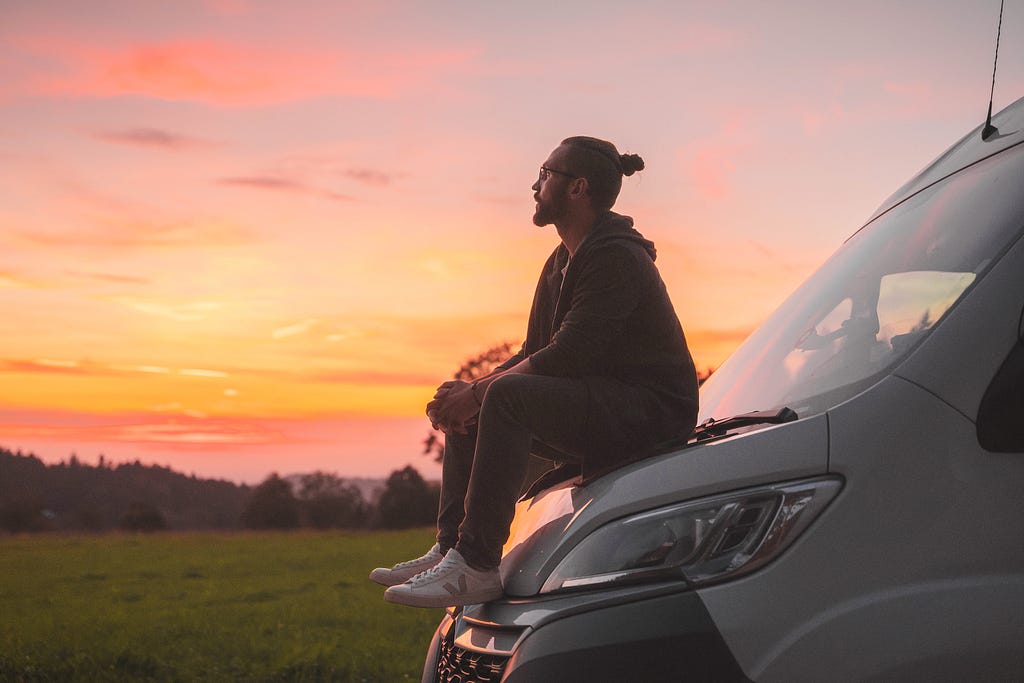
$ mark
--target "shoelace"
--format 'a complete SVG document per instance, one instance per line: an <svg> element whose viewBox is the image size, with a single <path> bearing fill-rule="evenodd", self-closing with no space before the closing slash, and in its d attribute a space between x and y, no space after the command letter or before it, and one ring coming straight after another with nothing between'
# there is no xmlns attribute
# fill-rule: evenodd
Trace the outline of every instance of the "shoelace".
<svg viewBox="0 0 1024 683"><path fill-rule="evenodd" d="M454 559L450 561L447 554L443 560L436 565L413 577L410 582L416 585L435 579L441 572L451 568L455 563Z"/></svg>
<svg viewBox="0 0 1024 683"><path fill-rule="evenodd" d="M436 554L431 551L425 555L419 558L399 563L400 564L395 565L393 569L398 569L415 566L429 560Z"/></svg>

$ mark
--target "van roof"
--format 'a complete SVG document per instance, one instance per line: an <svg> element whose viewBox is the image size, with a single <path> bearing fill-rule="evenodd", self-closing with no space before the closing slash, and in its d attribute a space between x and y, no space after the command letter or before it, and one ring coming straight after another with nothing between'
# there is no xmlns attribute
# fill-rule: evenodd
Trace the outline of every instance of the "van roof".
<svg viewBox="0 0 1024 683"><path fill-rule="evenodd" d="M966 167L1016 145L1024 141L1024 98L1020 98L992 117L992 124L998 131L986 140L982 139L983 122L924 168L883 202L865 224L869 223L918 192L946 177Z"/></svg>

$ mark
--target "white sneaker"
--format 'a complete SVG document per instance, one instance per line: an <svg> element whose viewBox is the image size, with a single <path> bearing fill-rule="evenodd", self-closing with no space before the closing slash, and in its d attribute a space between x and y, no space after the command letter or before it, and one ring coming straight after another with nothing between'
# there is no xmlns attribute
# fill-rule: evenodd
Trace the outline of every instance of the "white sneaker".
<svg viewBox="0 0 1024 683"><path fill-rule="evenodd" d="M417 607L437 607L458 606L488 602L504 596L499 569L481 570L471 568L457 550L451 548L439 564L415 576L403 584L389 587L384 595L386 601Z"/></svg>
<svg viewBox="0 0 1024 683"><path fill-rule="evenodd" d="M376 583L386 586L394 586L404 583L418 574L437 565L445 557L440 551L440 545L436 543L424 556L408 561L399 563L390 568L376 568L370 573L369 578Z"/></svg>

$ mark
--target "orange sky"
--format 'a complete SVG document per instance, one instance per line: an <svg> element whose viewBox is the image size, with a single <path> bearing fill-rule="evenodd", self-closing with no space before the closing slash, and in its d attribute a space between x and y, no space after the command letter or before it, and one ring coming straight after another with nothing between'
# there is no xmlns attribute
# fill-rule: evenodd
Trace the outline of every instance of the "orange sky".
<svg viewBox="0 0 1024 683"><path fill-rule="evenodd" d="M533 227L531 186L539 164L563 136L600 136L644 157L648 170L627 180L618 205L659 248L659 263L700 368L715 366L898 185L984 118L999 4L939 2L804 2L469 3L193 0L173 3L0 3L0 446L33 451L50 462L69 456L155 462L198 474L254 482L269 474L325 469L352 476L381 476L409 462L431 477L438 469L418 452L428 429L422 405L463 360L497 343L520 340L538 269L557 241L552 228ZM1024 92L1024 38L1017 6L1004 15L996 109Z"/></svg>

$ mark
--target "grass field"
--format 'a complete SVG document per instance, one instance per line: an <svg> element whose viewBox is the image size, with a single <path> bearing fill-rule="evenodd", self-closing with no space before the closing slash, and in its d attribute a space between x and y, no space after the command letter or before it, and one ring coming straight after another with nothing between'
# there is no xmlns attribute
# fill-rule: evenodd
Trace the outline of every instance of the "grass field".
<svg viewBox="0 0 1024 683"><path fill-rule="evenodd" d="M0 681L222 681L418 681L430 637L443 612L391 605L382 600L382 588L366 580L369 569L421 554L433 542L431 530L378 533L309 532L216 534L196 533L141 535L0 537Z"/></svg>

